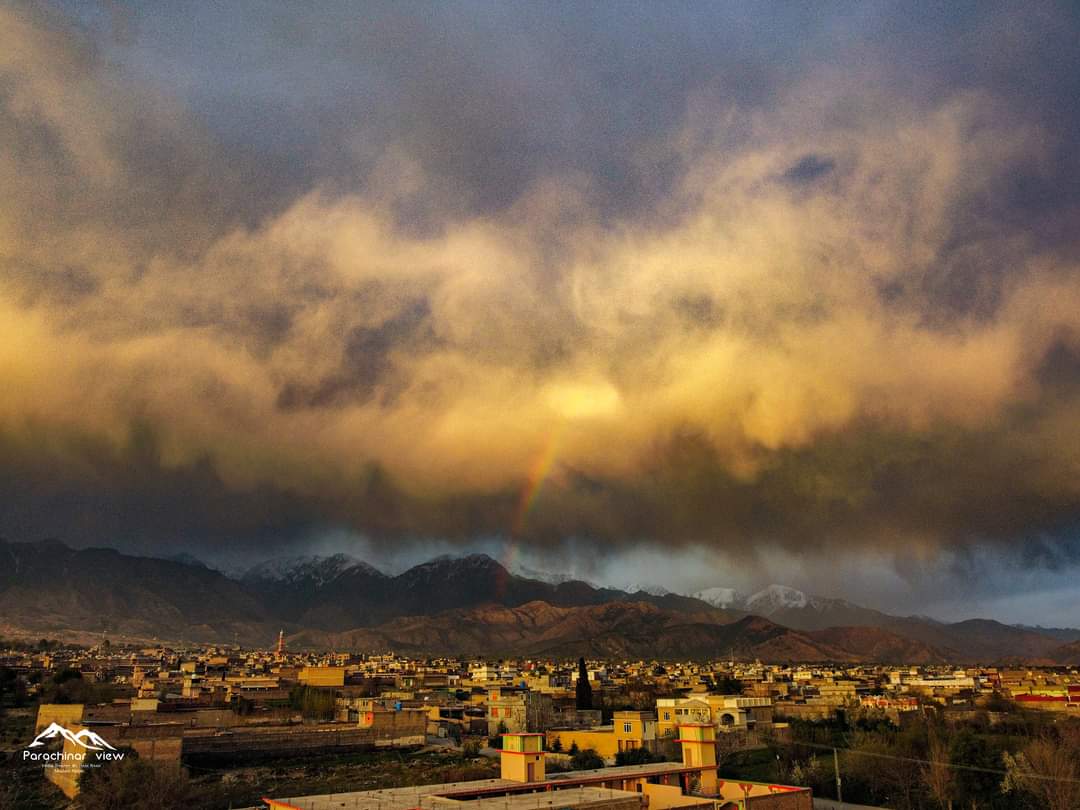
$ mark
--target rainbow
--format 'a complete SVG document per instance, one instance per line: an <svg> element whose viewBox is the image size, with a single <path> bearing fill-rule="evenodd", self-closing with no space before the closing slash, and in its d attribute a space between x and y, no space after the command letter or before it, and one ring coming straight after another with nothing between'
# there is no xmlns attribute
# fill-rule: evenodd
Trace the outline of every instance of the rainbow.
<svg viewBox="0 0 1080 810"><path fill-rule="evenodd" d="M553 471L558 453L562 429L556 429L550 433L539 453L530 466L515 512L509 536L503 546L501 561L503 568L507 571L512 571L520 549L519 539L526 527L529 517L533 512L546 483ZM496 582L496 595L501 596L506 582Z"/></svg>
<svg viewBox="0 0 1080 810"><path fill-rule="evenodd" d="M523 533L530 515L534 510L541 493L554 468L561 437L561 430L554 430L549 435L540 452L531 465L520 496L511 531L510 555L516 553L513 548L516 544L512 541Z"/></svg>

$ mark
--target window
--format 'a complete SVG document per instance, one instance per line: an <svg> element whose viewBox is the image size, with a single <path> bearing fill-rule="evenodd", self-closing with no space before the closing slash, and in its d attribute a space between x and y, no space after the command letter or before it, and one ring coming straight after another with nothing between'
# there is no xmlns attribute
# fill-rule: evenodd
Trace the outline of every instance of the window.
<svg viewBox="0 0 1080 810"><path fill-rule="evenodd" d="M623 725L623 729L625 733L630 733L632 730L632 723L626 721Z"/></svg>
<svg viewBox="0 0 1080 810"><path fill-rule="evenodd" d="M664 714L664 720L668 722L671 718L670 717L670 712L665 711Z"/></svg>

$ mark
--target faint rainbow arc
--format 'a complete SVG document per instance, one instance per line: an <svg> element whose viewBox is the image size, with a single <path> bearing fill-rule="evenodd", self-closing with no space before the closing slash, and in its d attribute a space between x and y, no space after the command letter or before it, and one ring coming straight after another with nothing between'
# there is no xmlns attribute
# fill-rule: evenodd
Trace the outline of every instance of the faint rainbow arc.
<svg viewBox="0 0 1080 810"><path fill-rule="evenodd" d="M554 428L548 436L539 453L530 465L525 484L522 489L511 530L510 556L516 552L513 541L524 532L529 517L533 511L548 479L553 471L558 454L562 430Z"/></svg>

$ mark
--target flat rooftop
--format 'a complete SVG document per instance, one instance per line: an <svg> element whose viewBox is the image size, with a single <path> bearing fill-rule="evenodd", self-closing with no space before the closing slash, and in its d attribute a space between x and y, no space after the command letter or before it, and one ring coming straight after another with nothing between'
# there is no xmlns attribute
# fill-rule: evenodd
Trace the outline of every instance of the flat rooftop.
<svg viewBox="0 0 1080 810"><path fill-rule="evenodd" d="M425 810L447 810L461 805L462 801L442 795L440 788L463 787L474 783L454 783L447 785L436 785L336 794L329 794L268 800L273 810L412 810L418 808ZM640 795L635 792L580 786L557 790L494 795L469 801L469 810L547 810L551 808L584 807L601 804L608 806L626 801L627 807L640 807ZM489 787L521 785L507 780L481 780Z"/></svg>
<svg viewBox="0 0 1080 810"><path fill-rule="evenodd" d="M627 801L629 806L640 806L640 793L604 788L597 783L626 778L638 778L699 771L703 769L672 762L624 766L551 774L542 781L529 783L500 779L490 779L353 792L267 799L274 810L438 810L448 810L464 801L469 801L468 810L534 810L555 807L586 807L592 804Z"/></svg>

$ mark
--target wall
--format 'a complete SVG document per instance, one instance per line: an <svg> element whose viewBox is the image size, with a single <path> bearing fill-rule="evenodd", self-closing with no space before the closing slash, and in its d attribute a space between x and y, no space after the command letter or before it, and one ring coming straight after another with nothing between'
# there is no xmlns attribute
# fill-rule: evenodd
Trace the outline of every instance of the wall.
<svg viewBox="0 0 1080 810"><path fill-rule="evenodd" d="M813 810L813 801L811 792L799 792L776 794L769 796L752 797L748 802L747 810Z"/></svg>
<svg viewBox="0 0 1080 810"><path fill-rule="evenodd" d="M68 728L81 722L84 706L80 704L40 704L35 727L35 735L54 722Z"/></svg>
<svg viewBox="0 0 1080 810"><path fill-rule="evenodd" d="M618 751L618 740L612 731L550 730L546 733L547 749L551 750L557 738L561 744L561 753L568 754L575 742L579 750L593 749L607 761L613 761Z"/></svg>

